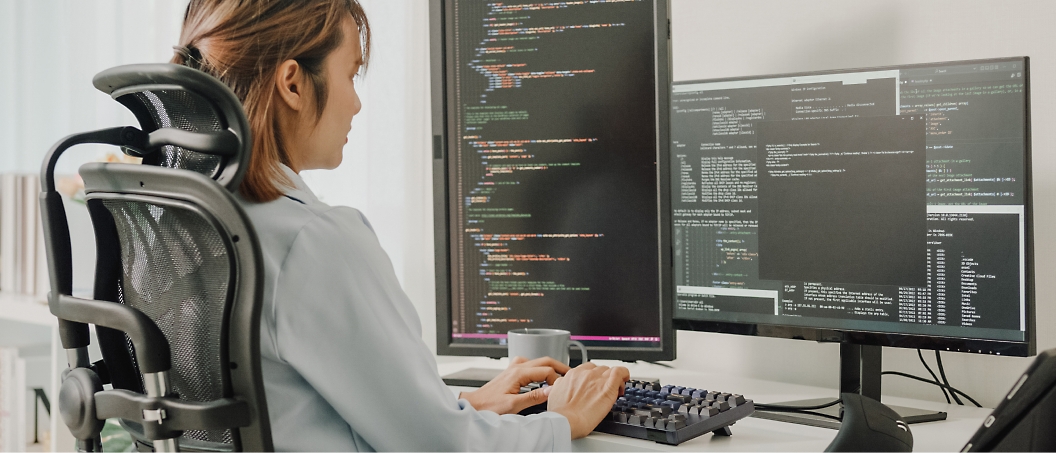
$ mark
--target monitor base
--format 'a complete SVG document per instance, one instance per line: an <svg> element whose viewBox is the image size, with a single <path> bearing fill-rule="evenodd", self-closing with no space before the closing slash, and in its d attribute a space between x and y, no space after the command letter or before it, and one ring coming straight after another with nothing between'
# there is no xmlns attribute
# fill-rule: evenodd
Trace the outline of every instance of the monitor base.
<svg viewBox="0 0 1056 453"><path fill-rule="evenodd" d="M751 417L832 429L839 429L841 424L838 419L840 415L840 405L835 405L830 407L806 412L773 412L758 410ZM901 416L906 423L910 424L946 420L947 412L925 410L921 409L888 405ZM777 403L774 405L789 406L815 406L824 404L832 400L826 399L812 399Z"/></svg>

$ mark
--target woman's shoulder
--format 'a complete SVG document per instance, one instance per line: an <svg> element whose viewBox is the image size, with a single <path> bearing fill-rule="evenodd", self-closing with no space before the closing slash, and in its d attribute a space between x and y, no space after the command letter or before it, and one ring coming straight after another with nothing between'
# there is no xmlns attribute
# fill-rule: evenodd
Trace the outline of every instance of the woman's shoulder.
<svg viewBox="0 0 1056 453"><path fill-rule="evenodd" d="M268 202L258 203L240 200L261 241L275 245L282 244L291 245L306 229L318 234L329 232L336 235L347 235L351 232L359 232L374 236L373 229L363 214L357 209L344 206L331 206L315 200L301 200L289 195Z"/></svg>

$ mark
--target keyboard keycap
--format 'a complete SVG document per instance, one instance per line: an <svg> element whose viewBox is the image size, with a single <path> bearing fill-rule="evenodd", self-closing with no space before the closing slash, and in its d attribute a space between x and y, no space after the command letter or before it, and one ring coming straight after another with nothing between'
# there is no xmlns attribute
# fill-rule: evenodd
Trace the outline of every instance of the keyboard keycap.
<svg viewBox="0 0 1056 453"><path fill-rule="evenodd" d="M651 410L653 411L653 417L665 417L671 413L673 409L669 406L659 405L653 405Z"/></svg>
<svg viewBox="0 0 1056 453"><path fill-rule="evenodd" d="M666 399L669 400L673 401L677 401L681 403L688 403L692 401L692 398L688 396L682 395L678 395L670 394L672 395L668 395Z"/></svg>
<svg viewBox="0 0 1056 453"><path fill-rule="evenodd" d="M665 431L675 431L686 426L686 423L683 421L673 420L669 420L665 425Z"/></svg>

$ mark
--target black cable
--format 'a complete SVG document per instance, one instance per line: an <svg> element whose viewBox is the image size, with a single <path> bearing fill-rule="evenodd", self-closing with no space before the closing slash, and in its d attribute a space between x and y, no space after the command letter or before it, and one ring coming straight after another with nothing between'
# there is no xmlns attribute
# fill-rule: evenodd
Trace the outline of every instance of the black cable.
<svg viewBox="0 0 1056 453"><path fill-rule="evenodd" d="M758 410L783 411L806 411L826 408L834 406L841 403L842 399L837 399L830 402L813 406L791 406L771 404L764 404L756 403L754 407Z"/></svg>
<svg viewBox="0 0 1056 453"><path fill-rule="evenodd" d="M926 362L922 354L921 349L917 349L919 359L925 368L929 373L932 377L934 382L936 383L940 382L938 378ZM948 404L952 404L950 397L945 388L940 386L940 389L945 397Z"/></svg>
<svg viewBox="0 0 1056 453"><path fill-rule="evenodd" d="M937 381L928 380L928 379L905 373L894 371L885 371L880 374L883 375L894 375L908 378L942 387L951 391L959 394L967 399L972 403L978 407L983 407L978 402L965 393L953 387L949 386Z"/></svg>
<svg viewBox="0 0 1056 453"><path fill-rule="evenodd" d="M788 412L805 414L841 421L840 417L813 411L805 410L791 410L769 409L761 409L756 406L756 411L771 412Z"/></svg>
<svg viewBox="0 0 1056 453"><path fill-rule="evenodd" d="M943 383L947 386L950 386L949 382L945 374L941 359L940 352L939 350L935 350L935 354L937 363L937 367ZM956 393L952 393L951 395L958 404L963 406L964 404L958 397Z"/></svg>
<svg viewBox="0 0 1056 453"><path fill-rule="evenodd" d="M662 363L651 361L645 361L643 362L648 363L654 365L661 366L667 368L675 368L671 365Z"/></svg>
<svg viewBox="0 0 1056 453"><path fill-rule="evenodd" d="M812 410L827 408L841 403L842 399L837 399L827 403L811 406L791 406L771 404L755 404L755 409L759 411L774 412L790 412L806 414L840 421L842 418L833 415L816 412Z"/></svg>

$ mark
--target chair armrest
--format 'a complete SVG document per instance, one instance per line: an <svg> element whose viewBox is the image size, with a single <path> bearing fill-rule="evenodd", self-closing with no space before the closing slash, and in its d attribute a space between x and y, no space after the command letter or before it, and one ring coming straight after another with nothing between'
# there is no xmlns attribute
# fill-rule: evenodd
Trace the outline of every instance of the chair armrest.
<svg viewBox="0 0 1056 453"><path fill-rule="evenodd" d="M167 341L163 333L149 317L137 309L120 303L79 298L73 296L52 294L49 303L51 312L61 319L81 323L89 323L121 331L127 334L135 347L137 363L141 373L155 373L169 370L171 366L171 352Z"/></svg>
<svg viewBox="0 0 1056 453"><path fill-rule="evenodd" d="M248 403L231 397L208 402L194 402L165 397L153 397L125 390L106 390L95 394L96 417L99 419L120 418L141 423L146 437L151 440L176 437L180 435L179 431L191 430L228 429L249 426L251 419ZM148 421L146 414L152 415Z"/></svg>

